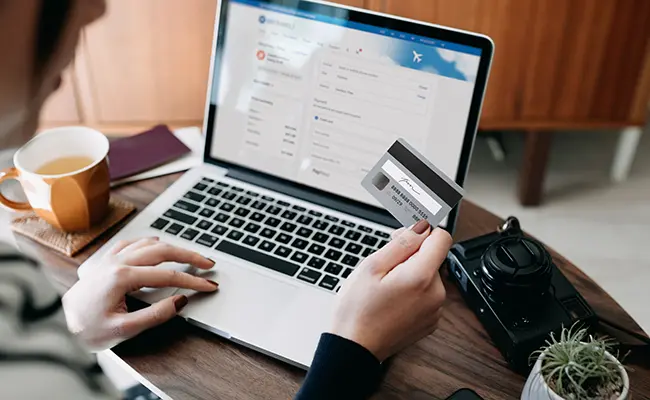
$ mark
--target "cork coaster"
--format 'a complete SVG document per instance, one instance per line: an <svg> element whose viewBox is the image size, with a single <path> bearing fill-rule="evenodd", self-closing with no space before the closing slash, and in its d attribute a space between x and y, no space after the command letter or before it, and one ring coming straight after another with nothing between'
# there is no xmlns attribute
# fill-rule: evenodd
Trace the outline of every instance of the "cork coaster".
<svg viewBox="0 0 650 400"><path fill-rule="evenodd" d="M132 204L128 202L114 198L111 198L109 205L109 212L105 219L98 225L85 232L73 233L65 233L53 227L33 213L24 214L20 217L13 220L11 226L12 230L56 251L60 252L70 257L74 256L100 236L135 211L136 207Z"/></svg>

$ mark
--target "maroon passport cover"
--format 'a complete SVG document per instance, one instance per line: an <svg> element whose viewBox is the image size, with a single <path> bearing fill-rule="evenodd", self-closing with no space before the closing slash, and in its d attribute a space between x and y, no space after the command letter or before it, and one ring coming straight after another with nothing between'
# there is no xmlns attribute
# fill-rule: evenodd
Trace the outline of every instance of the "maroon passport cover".
<svg viewBox="0 0 650 400"><path fill-rule="evenodd" d="M175 137L166 125L159 125L148 131L129 137L117 140L110 143L109 157L109 167L111 179L113 181L125 178L148 170L174 160L192 151Z"/></svg>

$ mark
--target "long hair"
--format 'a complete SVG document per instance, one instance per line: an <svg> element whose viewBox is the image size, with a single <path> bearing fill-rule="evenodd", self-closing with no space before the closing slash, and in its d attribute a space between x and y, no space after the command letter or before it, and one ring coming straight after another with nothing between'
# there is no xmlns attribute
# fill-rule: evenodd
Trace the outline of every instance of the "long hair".
<svg viewBox="0 0 650 400"><path fill-rule="evenodd" d="M36 35L35 58L35 74L40 74L51 59L60 41L70 14L71 6L72 1L85 1L83 0L42 0Z"/></svg>

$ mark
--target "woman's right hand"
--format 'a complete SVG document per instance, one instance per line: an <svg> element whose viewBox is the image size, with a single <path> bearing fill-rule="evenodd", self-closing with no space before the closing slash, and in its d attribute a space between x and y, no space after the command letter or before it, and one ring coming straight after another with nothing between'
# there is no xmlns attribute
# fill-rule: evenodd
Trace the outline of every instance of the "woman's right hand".
<svg viewBox="0 0 650 400"><path fill-rule="evenodd" d="M330 332L360 344L374 354L380 362L436 330L446 295L439 270L453 242L448 232L438 228L431 232L428 222L422 220L409 229L401 229L394 234L391 242L375 253L365 259L348 279L340 294L332 328Z"/></svg>

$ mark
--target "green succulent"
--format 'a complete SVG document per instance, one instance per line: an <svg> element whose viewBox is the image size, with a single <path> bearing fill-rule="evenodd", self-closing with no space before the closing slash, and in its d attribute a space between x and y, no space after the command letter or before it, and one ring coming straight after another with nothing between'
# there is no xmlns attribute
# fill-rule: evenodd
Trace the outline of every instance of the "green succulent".
<svg viewBox="0 0 650 400"><path fill-rule="evenodd" d="M541 374L548 386L558 395L566 399L616 399L623 389L623 380L618 362L606 356L606 351L618 358L614 351L615 342L606 338L597 338L589 334L587 330L574 325L571 329L563 328L559 340L552 334L545 347L533 353L533 357L543 356L541 364Z"/></svg>

